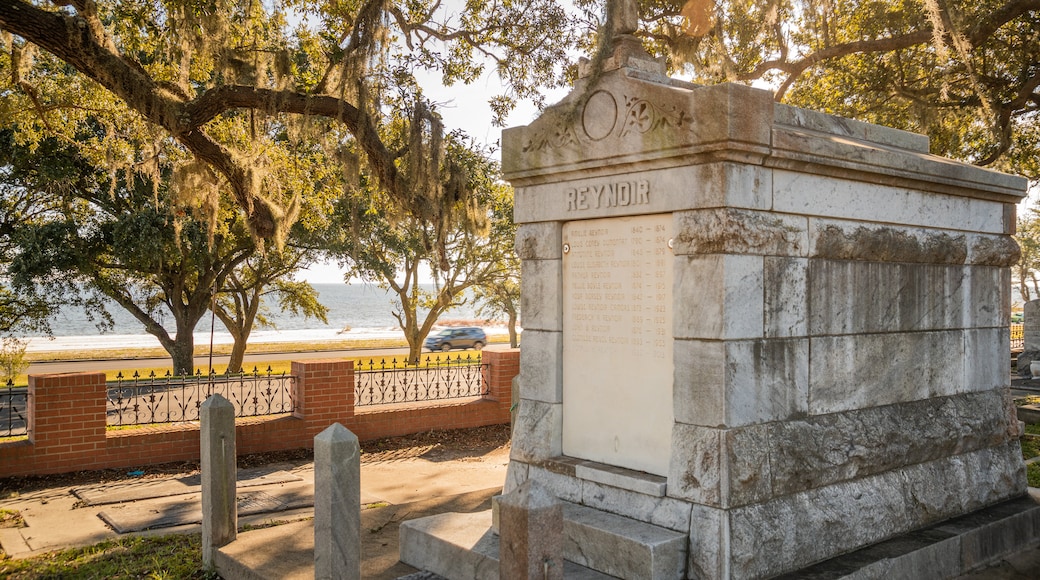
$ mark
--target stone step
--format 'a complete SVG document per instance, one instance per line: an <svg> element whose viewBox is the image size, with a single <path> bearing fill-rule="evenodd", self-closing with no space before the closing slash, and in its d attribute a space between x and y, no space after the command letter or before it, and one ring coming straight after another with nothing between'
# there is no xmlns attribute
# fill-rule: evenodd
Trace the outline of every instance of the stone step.
<svg viewBox="0 0 1040 580"><path fill-rule="evenodd" d="M565 564L564 575L567 579L589 580L609 578L652 579L669 579L682 577L685 568L686 536L666 529L574 504L564 503ZM442 514L403 522L400 527L400 557L402 562L451 580L496 580L498 576L498 537L491 529L491 510L482 512Z"/></svg>
<svg viewBox="0 0 1040 580"><path fill-rule="evenodd" d="M687 535L639 521L564 501L563 509L564 515L565 559L619 578L644 579L667 579L682 578L685 572Z"/></svg>
<svg viewBox="0 0 1040 580"><path fill-rule="evenodd" d="M400 560L423 571L416 574L433 573L434 577L410 575L404 578L422 578L426 580L437 577L449 580L497 580L499 576L499 537L491 529L491 510L471 513L446 513L402 522L400 526ZM602 574L574 563L565 561L564 577L570 580L608 580L615 577Z"/></svg>

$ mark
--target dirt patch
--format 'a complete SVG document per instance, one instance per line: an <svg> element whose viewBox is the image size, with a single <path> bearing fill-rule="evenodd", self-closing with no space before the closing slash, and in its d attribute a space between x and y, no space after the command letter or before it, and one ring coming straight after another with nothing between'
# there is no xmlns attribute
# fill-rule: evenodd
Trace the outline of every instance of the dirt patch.
<svg viewBox="0 0 1040 580"><path fill-rule="evenodd" d="M433 431L363 442L361 460L364 463L419 457L435 461L478 457L497 450L508 454L509 440L509 425L495 425L468 429ZM128 468L82 471L60 474L0 478L0 499L12 497L20 493L56 487L78 486L119 481L163 478L192 475L199 472L199 462L188 461ZM237 463L239 468L251 468L284 462L289 467L298 466L313 461L313 449L298 449L296 450L267 452L240 456Z"/></svg>
<svg viewBox="0 0 1040 580"><path fill-rule="evenodd" d="M509 450L509 425L495 425L470 429L443 431L432 431L362 443L361 463L418 457L434 461L438 461L473 458L485 455L496 450Z"/></svg>

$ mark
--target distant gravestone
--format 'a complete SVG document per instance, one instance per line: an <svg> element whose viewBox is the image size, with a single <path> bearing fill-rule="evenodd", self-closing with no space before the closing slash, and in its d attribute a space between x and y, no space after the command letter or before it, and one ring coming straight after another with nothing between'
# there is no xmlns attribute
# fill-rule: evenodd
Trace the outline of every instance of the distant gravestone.
<svg viewBox="0 0 1040 580"><path fill-rule="evenodd" d="M1031 377L1030 363L1035 360L1040 360L1040 300L1032 300L1025 303L1023 309L1023 350L1016 359L1016 369L1021 377Z"/></svg>
<svg viewBox="0 0 1040 580"><path fill-rule="evenodd" d="M926 137L778 104L766 92L738 85L699 86L664 77L660 64L624 45L576 84L575 92L530 124L503 133L503 170L515 189L518 252L522 260L524 329L519 400L506 491L532 480L541 482L562 500L687 534L686 577L757 578L780 574L1026 493L1016 420L1007 410L1009 267L1013 254L1014 206L1025 194L1026 180L933 157Z"/></svg>

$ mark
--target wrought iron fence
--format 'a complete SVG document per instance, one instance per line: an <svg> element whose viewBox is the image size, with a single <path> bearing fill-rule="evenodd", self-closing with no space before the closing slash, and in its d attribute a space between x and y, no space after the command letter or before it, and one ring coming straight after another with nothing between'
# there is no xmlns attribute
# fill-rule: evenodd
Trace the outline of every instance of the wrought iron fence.
<svg viewBox="0 0 1040 580"><path fill-rule="evenodd" d="M211 394L219 393L234 405L237 417L271 415L294 411L293 388L296 378L284 373L274 374L269 366L265 373L255 368L251 374L215 374L203 375L200 370L193 376L182 377L170 376L158 376L153 372L144 378L136 372L130 377L117 376L117 380L107 383L107 425L133 425L195 421L199 419L201 405Z"/></svg>
<svg viewBox="0 0 1040 580"><path fill-rule="evenodd" d="M1010 348L1013 350L1020 350L1024 348L1024 332L1022 324L1010 324Z"/></svg>
<svg viewBox="0 0 1040 580"><path fill-rule="evenodd" d="M18 437L27 435L27 420L28 398L26 387L14 387L13 383L9 381L6 386L0 386L0 438L7 437Z"/></svg>
<svg viewBox="0 0 1040 580"><path fill-rule="evenodd" d="M377 363L371 359L367 365L359 365L355 370L355 406L362 406L452 399L487 395L488 386L482 371L488 365L482 364L480 354L464 356L427 358L414 364L394 359L388 362L384 359Z"/></svg>

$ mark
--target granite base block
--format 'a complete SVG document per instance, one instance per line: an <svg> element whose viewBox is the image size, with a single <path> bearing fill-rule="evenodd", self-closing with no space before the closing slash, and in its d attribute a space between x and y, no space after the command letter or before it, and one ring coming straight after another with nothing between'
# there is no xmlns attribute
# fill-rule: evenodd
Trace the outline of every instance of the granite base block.
<svg viewBox="0 0 1040 580"><path fill-rule="evenodd" d="M1027 496L1006 501L951 520L905 534L820 563L798 571L779 576L777 580L864 580L902 578L927 578L937 580L954 578L986 566L1012 553L1040 545L1040 504L1037 497ZM1034 490L1033 495L1040 496L1040 492Z"/></svg>

